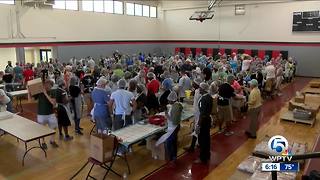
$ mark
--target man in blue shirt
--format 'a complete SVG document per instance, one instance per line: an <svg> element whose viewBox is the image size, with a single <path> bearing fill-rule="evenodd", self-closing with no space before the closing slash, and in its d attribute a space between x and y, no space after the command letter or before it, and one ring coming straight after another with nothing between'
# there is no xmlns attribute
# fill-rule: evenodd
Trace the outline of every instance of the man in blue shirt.
<svg viewBox="0 0 320 180"><path fill-rule="evenodd" d="M136 109L136 103L135 99L134 94L125 89L126 87L126 82L123 78L118 81L118 85L119 89L112 93L110 98L109 107L110 112L114 112L113 130L117 130L132 124L132 117L131 113Z"/></svg>

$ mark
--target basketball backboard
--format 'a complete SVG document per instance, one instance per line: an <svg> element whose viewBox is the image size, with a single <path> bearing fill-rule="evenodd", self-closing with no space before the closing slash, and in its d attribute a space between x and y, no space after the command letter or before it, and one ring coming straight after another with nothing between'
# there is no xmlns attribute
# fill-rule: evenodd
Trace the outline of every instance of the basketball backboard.
<svg viewBox="0 0 320 180"><path fill-rule="evenodd" d="M197 11L188 19L191 20L196 20L202 22L207 19L212 19L214 16L214 11Z"/></svg>

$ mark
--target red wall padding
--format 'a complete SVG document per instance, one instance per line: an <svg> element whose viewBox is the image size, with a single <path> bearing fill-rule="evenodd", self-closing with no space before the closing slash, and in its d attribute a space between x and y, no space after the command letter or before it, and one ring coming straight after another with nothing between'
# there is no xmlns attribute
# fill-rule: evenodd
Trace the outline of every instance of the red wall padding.
<svg viewBox="0 0 320 180"><path fill-rule="evenodd" d="M208 48L207 51L207 56L213 56L213 49L212 48Z"/></svg>
<svg viewBox="0 0 320 180"><path fill-rule="evenodd" d="M247 49L246 50L245 48L244 53L250 55L252 54L251 50Z"/></svg>
<svg viewBox="0 0 320 180"><path fill-rule="evenodd" d="M288 51L274 50L261 50L253 49L255 50L249 49L244 49L246 50L240 49L226 49L222 48L218 49L212 48L192 48L192 50L191 52L191 48L185 48L181 47L179 48L175 48L175 53L181 52L184 50L183 54L184 53L186 55L190 55L190 54L194 55L198 55L202 52L208 56L214 56L219 53L223 54L222 55L227 52L227 53L231 53L227 55L229 55L234 52L237 53L244 53L250 55L258 56L259 58L264 59L264 56L267 55L271 56L274 58L278 57L281 52L282 54L284 59L287 59L288 57Z"/></svg>
<svg viewBox="0 0 320 180"><path fill-rule="evenodd" d="M265 54L265 50L258 50L258 57L262 59L264 58Z"/></svg>
<svg viewBox="0 0 320 180"><path fill-rule="evenodd" d="M196 55L200 55L201 51L202 51L201 48L196 48Z"/></svg>
<svg viewBox="0 0 320 180"><path fill-rule="evenodd" d="M191 53L191 49L189 48L185 48L185 55L190 55Z"/></svg>
<svg viewBox="0 0 320 180"><path fill-rule="evenodd" d="M219 51L221 54L222 56L225 52L225 49L224 48L220 48Z"/></svg>
<svg viewBox="0 0 320 180"><path fill-rule="evenodd" d="M176 55L179 51L180 53L180 48L175 48L175 53Z"/></svg>
<svg viewBox="0 0 320 180"><path fill-rule="evenodd" d="M275 50L273 50L272 53L272 57L275 58L279 56L280 52L281 51Z"/></svg>

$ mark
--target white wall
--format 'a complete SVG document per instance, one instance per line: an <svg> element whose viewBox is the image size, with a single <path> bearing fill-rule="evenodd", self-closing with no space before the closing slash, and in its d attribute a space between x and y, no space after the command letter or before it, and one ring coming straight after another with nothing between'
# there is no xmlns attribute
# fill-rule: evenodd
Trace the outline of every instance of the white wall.
<svg viewBox="0 0 320 180"><path fill-rule="evenodd" d="M16 60L16 53L15 48L0 48L0 70L3 71L4 71L5 67L6 66L8 61L12 61L12 65L15 66Z"/></svg>
<svg viewBox="0 0 320 180"><path fill-rule="evenodd" d="M299 11L320 10L320 1L310 1L292 2L268 4L245 5L246 14L242 16L234 16L234 6L225 6L213 9L216 11L215 16L212 20L207 20L202 23L197 21L190 21L189 18L196 10L205 10L205 6L205 2L201 1L197 2L193 1L162 1L162 6L164 10L161 23L161 29L162 39L170 40L211 40L234 41L263 41L298 42L320 42L320 33L292 33L292 13L295 11ZM200 7L203 6L204 8L190 8L193 7Z"/></svg>
<svg viewBox="0 0 320 180"><path fill-rule="evenodd" d="M150 40L159 39L159 35L157 30L159 19L155 18L137 17L122 15L80 11L60 10L54 9L45 9L23 8L21 10L21 28L22 32L28 39L7 39L12 29L8 22L12 21L14 34L16 34L15 15L15 6L11 5L0 5L0 42L17 42L25 41L38 42L45 41L43 42L54 41L101 41L124 40ZM15 17L10 18L10 9Z"/></svg>
<svg viewBox="0 0 320 180"><path fill-rule="evenodd" d="M224 6L215 9L216 13L213 20L207 20L202 23L195 21L190 21L189 18L196 10L204 10L208 1L161 1L159 5L159 18L150 18L90 12L65 10L24 8L21 11L21 31L28 39L7 39L11 36L16 34L15 17L15 6L11 5L0 5L0 43L29 41L30 42L67 41L102 41L125 40L211 40L234 41L269 41L292 42L320 42L320 33L292 33L292 13L296 11L319 10L320 5L320 1L307 1L267 4L246 5L246 14L243 16L234 16L234 6ZM249 1L231 1L234 2L251 2Z"/></svg>

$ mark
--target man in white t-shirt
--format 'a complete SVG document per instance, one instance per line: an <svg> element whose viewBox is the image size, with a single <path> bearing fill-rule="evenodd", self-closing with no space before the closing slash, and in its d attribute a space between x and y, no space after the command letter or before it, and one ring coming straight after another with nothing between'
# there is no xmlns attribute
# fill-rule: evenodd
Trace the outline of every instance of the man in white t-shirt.
<svg viewBox="0 0 320 180"><path fill-rule="evenodd" d="M266 79L274 79L276 76L276 70L274 66L275 65L272 65L269 61L266 65L265 72L266 70Z"/></svg>
<svg viewBox="0 0 320 180"><path fill-rule="evenodd" d="M249 59L246 59L249 57L245 57L243 61L242 62L242 71L244 71L244 72L248 70L250 67L251 61L253 60Z"/></svg>
<svg viewBox="0 0 320 180"><path fill-rule="evenodd" d="M136 103L135 99L134 94L129 91L125 90L126 85L126 81L123 79L118 80L118 85L119 89L112 93L110 98L109 105L110 112L114 112L113 130L117 130L132 124L132 117L131 113L136 109Z"/></svg>
<svg viewBox="0 0 320 180"><path fill-rule="evenodd" d="M187 90L191 90L192 86L190 78L188 76L185 71L182 70L181 73L181 77L178 84L179 90L179 94L180 102L184 102L183 101L185 97L185 91Z"/></svg>
<svg viewBox="0 0 320 180"><path fill-rule="evenodd" d="M275 84L276 70L274 66L274 65L271 64L271 62L268 62L266 65L265 69L266 75L265 91L272 93L273 93L274 87L275 89Z"/></svg>
<svg viewBox="0 0 320 180"><path fill-rule="evenodd" d="M88 62L88 66L91 70L92 69L95 67L95 62L93 58L91 57Z"/></svg>

